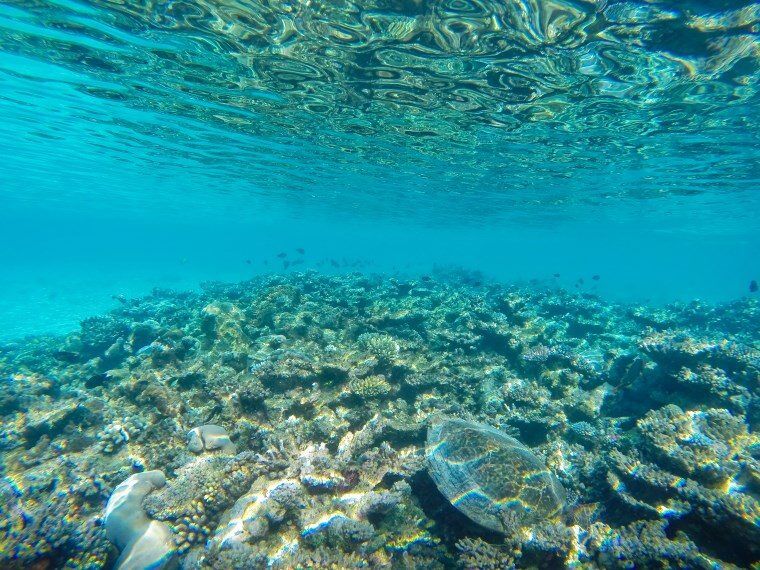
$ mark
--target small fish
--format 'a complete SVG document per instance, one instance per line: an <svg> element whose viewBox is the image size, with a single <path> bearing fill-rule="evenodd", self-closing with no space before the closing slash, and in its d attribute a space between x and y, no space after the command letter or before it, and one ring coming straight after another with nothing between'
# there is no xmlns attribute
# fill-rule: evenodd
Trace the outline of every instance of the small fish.
<svg viewBox="0 0 760 570"><path fill-rule="evenodd" d="M332 266L335 267L339 267L339 263L336 260L332 259L330 261Z"/></svg>
<svg viewBox="0 0 760 570"><path fill-rule="evenodd" d="M753 293L757 292L759 288L758 283L756 280L752 280L749 285L749 290L752 294Z"/></svg>
<svg viewBox="0 0 760 570"><path fill-rule="evenodd" d="M113 295L111 296L112 300L113 300L117 301L123 304L126 304L126 297L123 295Z"/></svg>
<svg viewBox="0 0 760 570"><path fill-rule="evenodd" d="M279 252L276 257L282 259L286 258L287 257L287 253L283 252Z"/></svg>
<svg viewBox="0 0 760 570"><path fill-rule="evenodd" d="M246 264L251 265L252 263L251 259L246 259L245 262Z"/></svg>
<svg viewBox="0 0 760 570"><path fill-rule="evenodd" d="M290 265L290 261L286 260L284 260L283 262L283 266L286 270Z"/></svg>
<svg viewBox="0 0 760 570"><path fill-rule="evenodd" d="M560 278L560 273L554 273L553 276L555 278Z"/></svg>
<svg viewBox="0 0 760 570"><path fill-rule="evenodd" d="M301 248L296 248L296 252L300 255L304 255L305 253L305 249Z"/></svg>
<svg viewBox="0 0 760 570"><path fill-rule="evenodd" d="M592 280L597 281L601 280L600 279L600 275L596 274L592 276Z"/></svg>

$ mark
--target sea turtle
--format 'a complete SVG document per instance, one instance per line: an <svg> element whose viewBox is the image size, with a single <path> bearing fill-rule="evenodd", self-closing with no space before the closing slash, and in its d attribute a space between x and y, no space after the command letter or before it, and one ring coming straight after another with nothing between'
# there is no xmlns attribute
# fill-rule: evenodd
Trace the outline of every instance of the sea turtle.
<svg viewBox="0 0 760 570"><path fill-rule="evenodd" d="M559 515L564 505L566 496L562 486L539 457L517 440L485 424L453 418L437 418L432 422L427 435L426 453L429 472L438 489L455 507L473 521L490 530L508 535L518 528L535 524Z"/></svg>

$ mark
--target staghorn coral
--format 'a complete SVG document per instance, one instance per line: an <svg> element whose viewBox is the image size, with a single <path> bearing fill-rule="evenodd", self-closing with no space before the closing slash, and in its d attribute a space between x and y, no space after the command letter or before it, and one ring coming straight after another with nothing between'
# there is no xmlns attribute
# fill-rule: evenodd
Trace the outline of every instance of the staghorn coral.
<svg viewBox="0 0 760 570"><path fill-rule="evenodd" d="M740 466L739 460L742 454L748 454L745 449L750 444L754 443L758 440L749 434L745 423L725 410L715 409L685 412L673 404L649 413L637 422L637 429L647 452L654 456L667 468L708 485L724 484L738 473Z"/></svg>
<svg viewBox="0 0 760 570"><path fill-rule="evenodd" d="M710 569L712 565L708 559L700 555L696 545L682 534L678 532L673 540L667 537L665 530L669 524L665 521L640 521L613 532L606 532L604 538L595 533L594 541L599 541L595 544L597 551L597 562L605 568L630 568L637 564L647 567L681 567Z"/></svg>
<svg viewBox="0 0 760 570"><path fill-rule="evenodd" d="M305 543L313 548L325 546L331 549L337 548L346 552L354 551L362 544L373 538L375 534L375 529L370 523L353 519L342 515L335 515L312 527L305 529L302 533Z"/></svg>
<svg viewBox="0 0 760 570"><path fill-rule="evenodd" d="M201 562L194 567L199 569L210 570L263 570L268 567L268 559L267 554L245 544L241 544L230 548L219 548L217 545L206 550Z"/></svg>
<svg viewBox="0 0 760 570"><path fill-rule="evenodd" d="M5 491L3 495L4 503L2 510L2 537L0 541L0 566L12 570L22 569L37 566L43 567L53 560L63 560L66 568L98 569L104 567L111 553L111 548L104 528L94 517L81 520L75 516L79 509L74 494L57 496L47 503L27 510L21 508L20 496L12 497ZM19 491L10 491L14 495Z"/></svg>
<svg viewBox="0 0 760 570"><path fill-rule="evenodd" d="M479 538L466 538L456 542L456 548L459 554L458 561L458 566L466 570L511 570L515 568L516 561L521 555L519 551L490 544Z"/></svg>
<svg viewBox="0 0 760 570"><path fill-rule="evenodd" d="M328 549L320 548L313 549L299 549L297 555L290 559L287 567L311 570L325 569L330 570L357 569L371 567L363 556L353 552L343 553L336 553ZM281 564L274 567L285 568L285 566Z"/></svg>

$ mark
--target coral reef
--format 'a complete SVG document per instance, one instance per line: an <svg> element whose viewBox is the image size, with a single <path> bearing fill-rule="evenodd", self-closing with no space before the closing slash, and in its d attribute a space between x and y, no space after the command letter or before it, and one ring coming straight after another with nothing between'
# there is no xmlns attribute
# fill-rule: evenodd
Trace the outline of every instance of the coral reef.
<svg viewBox="0 0 760 570"><path fill-rule="evenodd" d="M36 337L0 346L0 568L73 568L145 567L138 554L190 570L249 568L368 568L749 567L760 562L760 304L748 299L726 305L680 304L659 308L610 304L592 296L533 286L501 286L462 273L406 280L357 274L329 277L314 273L269 276L238 284L208 283L197 293L156 292L142 299L125 300L113 313L84 320L79 332L63 337ZM507 473L485 460L482 470L450 464L457 490L480 493L485 479L506 487L466 516L451 504L458 501L430 466L426 432L447 417L458 426L488 426L519 450L521 469ZM518 465L493 439L472 440L450 431L446 445L467 440L466 451ZM498 529L478 524L490 506L501 515ZM565 491L545 509L534 509L551 489ZM540 472L543 483L519 486Z"/></svg>

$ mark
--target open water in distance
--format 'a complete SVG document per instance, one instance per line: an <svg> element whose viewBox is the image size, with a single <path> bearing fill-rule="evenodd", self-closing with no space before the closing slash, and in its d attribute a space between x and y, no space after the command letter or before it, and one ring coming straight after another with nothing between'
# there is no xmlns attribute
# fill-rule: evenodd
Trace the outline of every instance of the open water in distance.
<svg viewBox="0 0 760 570"><path fill-rule="evenodd" d="M332 2L135 2L17 1L0 3L0 260L0 337L72 329L82 317L112 306L111 295L145 293L155 286L191 287L206 279L237 279L283 267L264 263L281 251L301 247L308 251L302 269L333 258L362 264L367 270L425 272L435 264L462 266L501 279L552 279L571 289L583 277L584 287L613 298L656 302L693 299L726 300L741 297L760 270L758 172L757 5L750 2L426 2L422 1Z"/></svg>

